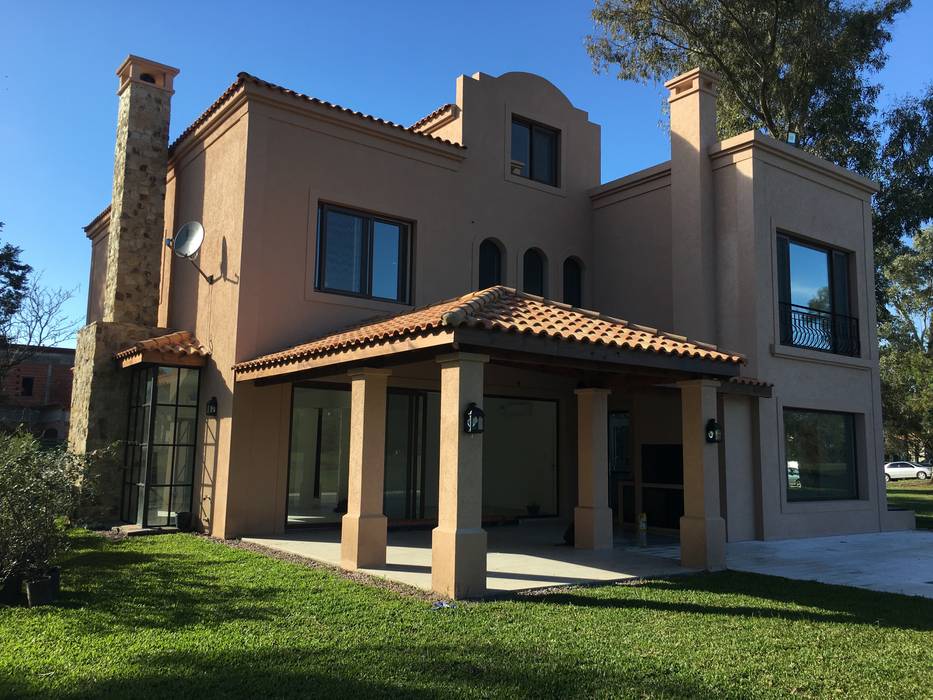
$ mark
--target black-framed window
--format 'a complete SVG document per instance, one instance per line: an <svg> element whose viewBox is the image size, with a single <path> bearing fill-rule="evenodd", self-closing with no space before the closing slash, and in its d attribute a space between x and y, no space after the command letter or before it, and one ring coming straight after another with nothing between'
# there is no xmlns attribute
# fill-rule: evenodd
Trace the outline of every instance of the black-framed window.
<svg viewBox="0 0 933 700"><path fill-rule="evenodd" d="M478 274L479 289L485 289L492 286L502 284L502 251L498 243L491 239L486 239L480 244L479 251L479 276Z"/></svg>
<svg viewBox="0 0 933 700"><path fill-rule="evenodd" d="M21 377L21 397L32 397L34 392L34 377Z"/></svg>
<svg viewBox="0 0 933 700"><path fill-rule="evenodd" d="M781 344L852 356L860 355L858 320L851 313L851 289L849 273L849 253L804 242L780 234L777 239L778 259L779 311Z"/></svg>
<svg viewBox="0 0 933 700"><path fill-rule="evenodd" d="M838 413L786 407L783 411L784 420L787 500L792 502L836 500L858 499L858 485L855 434L855 415L847 413Z"/></svg>
<svg viewBox="0 0 933 700"><path fill-rule="evenodd" d="M583 272L581 263L575 257L567 257L563 264L563 301L571 306L582 307L583 303L582 289L583 285Z"/></svg>
<svg viewBox="0 0 933 700"><path fill-rule="evenodd" d="M528 293L540 296L545 296L546 281L546 262L543 254L539 249L531 248L524 253L523 260L523 290Z"/></svg>
<svg viewBox="0 0 933 700"><path fill-rule="evenodd" d="M411 223L324 204L319 207L316 285L318 290L404 303L409 303L410 285L409 277L411 238Z"/></svg>
<svg viewBox="0 0 933 700"><path fill-rule="evenodd" d="M560 131L513 115L511 131L511 157L513 174L552 186L559 186Z"/></svg>

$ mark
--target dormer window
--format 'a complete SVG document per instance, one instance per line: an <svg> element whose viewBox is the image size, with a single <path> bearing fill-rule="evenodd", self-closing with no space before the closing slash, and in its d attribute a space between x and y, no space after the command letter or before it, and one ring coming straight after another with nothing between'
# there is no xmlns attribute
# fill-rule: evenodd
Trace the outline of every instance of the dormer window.
<svg viewBox="0 0 933 700"><path fill-rule="evenodd" d="M512 122L511 145L511 171L513 175L527 178L554 187L558 186L560 131L527 120L513 115Z"/></svg>

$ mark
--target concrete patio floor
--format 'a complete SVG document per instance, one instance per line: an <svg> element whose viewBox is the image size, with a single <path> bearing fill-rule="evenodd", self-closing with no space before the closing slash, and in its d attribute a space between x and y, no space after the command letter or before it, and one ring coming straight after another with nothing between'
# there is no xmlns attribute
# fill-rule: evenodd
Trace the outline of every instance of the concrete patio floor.
<svg viewBox="0 0 933 700"><path fill-rule="evenodd" d="M727 544L727 565L729 569L797 579L933 598L933 531L918 530L773 541L753 541Z"/></svg>
<svg viewBox="0 0 933 700"><path fill-rule="evenodd" d="M675 575L690 571L679 566L677 546L662 542L657 556L648 553L653 548L641 549L617 532L616 545L612 550L578 550L563 543L564 524L552 521L526 521L517 525L488 527L487 590L492 595L530 589L567 585ZM427 590L431 590L431 530L389 531L386 569L362 569L366 573ZM340 534L338 530L302 530L275 537L244 538L245 541L336 566L340 563Z"/></svg>

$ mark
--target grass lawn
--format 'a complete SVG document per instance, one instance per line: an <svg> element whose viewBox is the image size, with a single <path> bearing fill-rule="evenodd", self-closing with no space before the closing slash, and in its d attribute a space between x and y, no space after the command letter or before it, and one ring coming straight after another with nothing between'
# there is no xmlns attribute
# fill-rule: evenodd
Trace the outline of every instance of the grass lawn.
<svg viewBox="0 0 933 700"><path fill-rule="evenodd" d="M887 497L889 505L905 509L914 510L916 515L916 524L917 528L933 529L933 480L900 480L887 483Z"/></svg>
<svg viewBox="0 0 933 700"><path fill-rule="evenodd" d="M933 697L933 601L733 572L650 581L639 584L570 589L505 601L464 604L436 611L423 601L349 581L330 572L276 560L190 535L168 535L115 542L81 533L63 569L63 598L58 606L38 609L0 608L0 696L149 698L268 697L568 697L712 697L716 698L803 697L906 698Z"/></svg>

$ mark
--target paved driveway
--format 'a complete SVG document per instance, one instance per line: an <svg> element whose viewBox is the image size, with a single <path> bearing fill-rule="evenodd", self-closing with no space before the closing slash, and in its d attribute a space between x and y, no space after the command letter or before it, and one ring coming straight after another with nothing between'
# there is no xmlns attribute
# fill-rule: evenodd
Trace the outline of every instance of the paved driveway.
<svg viewBox="0 0 933 700"><path fill-rule="evenodd" d="M773 541L754 541L727 544L727 565L729 569L834 584L933 598L933 531L918 530Z"/></svg>

